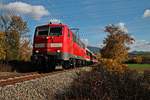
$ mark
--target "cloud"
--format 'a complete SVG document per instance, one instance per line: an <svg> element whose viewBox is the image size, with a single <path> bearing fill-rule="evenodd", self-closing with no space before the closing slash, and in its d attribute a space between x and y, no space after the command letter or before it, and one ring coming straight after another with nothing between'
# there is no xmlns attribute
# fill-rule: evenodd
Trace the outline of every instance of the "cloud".
<svg viewBox="0 0 150 100"><path fill-rule="evenodd" d="M127 33L128 33L128 30L125 23L121 22L116 25L121 29L119 30L121 30Z"/></svg>
<svg viewBox="0 0 150 100"><path fill-rule="evenodd" d="M131 50L129 51L150 51L150 42L145 40L139 40L135 41L135 43L131 45L130 46Z"/></svg>
<svg viewBox="0 0 150 100"><path fill-rule="evenodd" d="M1 8L0 6L0 9L4 9L4 10L13 12L19 14L27 15L32 17L37 20L39 20L41 17L49 15L48 9L47 11L44 6L40 5L32 5L22 2L11 2L13 3L5 4L0 4Z"/></svg>
<svg viewBox="0 0 150 100"><path fill-rule="evenodd" d="M145 17L150 17L150 9L146 9L144 12L143 18L144 17L147 18Z"/></svg>

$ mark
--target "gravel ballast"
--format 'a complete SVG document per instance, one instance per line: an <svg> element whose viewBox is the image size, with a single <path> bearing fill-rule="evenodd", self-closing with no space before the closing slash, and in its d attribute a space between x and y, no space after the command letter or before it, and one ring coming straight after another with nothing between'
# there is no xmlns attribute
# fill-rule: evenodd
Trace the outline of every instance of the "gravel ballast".
<svg viewBox="0 0 150 100"><path fill-rule="evenodd" d="M28 81L23 82L21 83L17 83L14 85L9 85L2 87L0 87L0 100L54 100L54 97L56 93L65 91L65 88L69 87L73 81L73 79L77 77L77 73L84 70L84 71L88 71L91 70L91 67L85 67L78 69L70 70L63 72L47 76L41 78Z"/></svg>

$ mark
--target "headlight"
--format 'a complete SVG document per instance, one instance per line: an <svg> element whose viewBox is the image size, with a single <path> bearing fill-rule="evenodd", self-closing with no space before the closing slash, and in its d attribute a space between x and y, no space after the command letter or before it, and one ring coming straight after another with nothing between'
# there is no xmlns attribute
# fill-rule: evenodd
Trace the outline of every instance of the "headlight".
<svg viewBox="0 0 150 100"><path fill-rule="evenodd" d="M60 53L60 50L57 50L57 53Z"/></svg>
<svg viewBox="0 0 150 100"><path fill-rule="evenodd" d="M39 53L39 51L37 50L34 52Z"/></svg>
<svg viewBox="0 0 150 100"><path fill-rule="evenodd" d="M45 44L43 43L38 43L40 44L35 44L35 48L41 48L45 47Z"/></svg>
<svg viewBox="0 0 150 100"><path fill-rule="evenodd" d="M62 47L62 43L50 43L50 47Z"/></svg>

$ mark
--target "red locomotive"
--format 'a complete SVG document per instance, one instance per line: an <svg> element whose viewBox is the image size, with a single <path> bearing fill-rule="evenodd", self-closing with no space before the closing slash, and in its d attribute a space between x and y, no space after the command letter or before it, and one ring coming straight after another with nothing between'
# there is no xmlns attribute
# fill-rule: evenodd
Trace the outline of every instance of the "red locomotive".
<svg viewBox="0 0 150 100"><path fill-rule="evenodd" d="M31 59L34 64L41 66L41 68L45 70L46 71L54 70L57 64L62 65L62 67L66 69L69 68L77 66L82 66L95 63L97 62L95 55L89 50L85 47L84 43L78 38L77 37L67 25L63 24L54 24L50 23L50 24L39 26L37 26L35 31L33 45L33 53Z"/></svg>

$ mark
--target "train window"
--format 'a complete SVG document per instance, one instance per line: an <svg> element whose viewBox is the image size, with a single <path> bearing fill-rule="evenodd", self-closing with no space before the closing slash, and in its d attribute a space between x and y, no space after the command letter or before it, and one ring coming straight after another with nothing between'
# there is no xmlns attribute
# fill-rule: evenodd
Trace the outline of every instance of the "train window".
<svg viewBox="0 0 150 100"><path fill-rule="evenodd" d="M45 26L41 26L43 27L38 27L36 30L36 34L39 35L48 35L49 27Z"/></svg>
<svg viewBox="0 0 150 100"><path fill-rule="evenodd" d="M49 35L52 36L58 36L62 35L62 27L50 27L50 31Z"/></svg>
<svg viewBox="0 0 150 100"><path fill-rule="evenodd" d="M48 30L40 30L39 32L38 30L38 35L48 35Z"/></svg>

